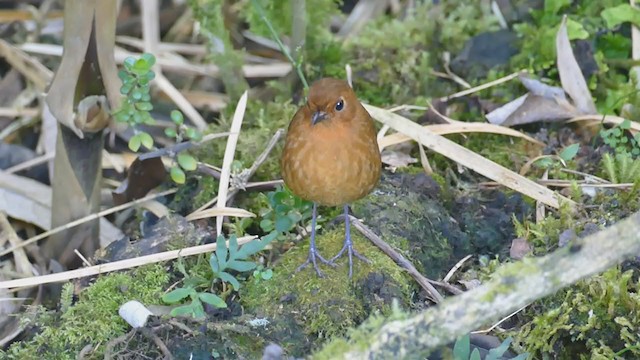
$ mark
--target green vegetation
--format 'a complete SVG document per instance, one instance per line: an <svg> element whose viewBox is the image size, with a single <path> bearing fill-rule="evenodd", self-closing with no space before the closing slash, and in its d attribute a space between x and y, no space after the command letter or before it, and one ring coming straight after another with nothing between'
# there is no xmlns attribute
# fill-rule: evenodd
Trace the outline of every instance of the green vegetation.
<svg viewBox="0 0 640 360"><path fill-rule="evenodd" d="M33 312L27 312L21 320L28 329L36 330L36 334L31 339L13 344L6 352L0 351L0 358L13 359L30 359L35 357L45 359L75 359L82 348L89 344L97 346L92 355L93 359L101 358L107 342L129 331L129 326L118 314L119 306L131 300L136 300L146 305L159 304L161 295L169 282L169 276L164 265L154 264L119 273L113 273L99 277L92 285L79 293L77 301L72 301L74 284L70 283L64 284L61 312L50 311L40 307Z"/></svg>
<svg viewBox="0 0 640 360"><path fill-rule="evenodd" d="M113 114L116 121L126 123L134 130L135 134L129 141L129 148L136 153L142 145L149 149L153 148L153 138L147 133L136 128L141 124L152 125L156 123L150 113L153 108L150 95L150 83L155 77L155 73L151 70L155 63L156 59L152 54L145 53L139 58L128 57L124 62L124 69L120 70L118 75L122 82L120 92L125 98L120 109L115 110Z"/></svg>
<svg viewBox="0 0 640 360"><path fill-rule="evenodd" d="M270 233L274 231L286 237L295 227L300 222L306 223L312 217L312 202L303 200L291 193L285 186L275 191L269 192L262 196L266 197L266 206L260 212L261 221L260 222L260 228L266 233Z"/></svg>
<svg viewBox="0 0 640 360"><path fill-rule="evenodd" d="M453 351L453 356L454 360L481 360L480 351L476 348L471 351L470 336L467 334L456 341ZM509 337L503 341L499 347L490 350L484 360L496 360L501 359L504 353L508 350L513 338ZM514 360L526 360L530 354L524 353L510 359Z"/></svg>
<svg viewBox="0 0 640 360"><path fill-rule="evenodd" d="M514 336L519 345L531 352L534 358L539 358L545 354L552 354L559 359L594 359L598 360L611 359L636 358L640 355L640 339L636 330L640 325L638 294L639 286L637 278L632 271L622 271L620 267L609 269L603 274L580 282L571 288L563 290L538 302L523 313L528 320Z"/></svg>
<svg viewBox="0 0 640 360"><path fill-rule="evenodd" d="M240 283L232 273L242 274L255 269L258 264L245 260L262 250L274 239L276 234L274 233L264 237L260 240L256 239L249 242L239 248L236 236L232 234L229 238L229 247L223 235L218 236L216 251L210 255L209 263L211 275L204 277L200 275L193 276L187 271L182 263L178 262L178 269L184 277L184 286L177 288L162 296L162 300L169 304L177 304L189 299L187 304L172 308L171 316L189 315L200 320L206 317L203 302L218 308L226 308L227 304L221 297L211 292L217 282L229 284L237 291L240 287Z"/></svg>
<svg viewBox="0 0 640 360"><path fill-rule="evenodd" d="M311 269L294 272L308 255L306 234L297 230L309 224L311 204L296 197L284 187L265 193L239 193L237 205L259 214L258 218L235 219L225 226L230 234L228 249L220 236L216 253L174 261L174 277L181 281L165 295L170 273L158 266L101 277L72 303L70 286L65 287L61 314L39 310L33 318L24 318L42 330L30 340L12 347L1 355L17 358L72 358L86 344L101 344L126 332L127 327L117 315L117 306L132 298L150 305L161 301L176 306L171 315L187 315L200 320L206 317L206 304L221 309L234 302L244 305L245 316L265 317L274 324L254 339L245 334L226 342L254 348L271 339L296 356L317 348L327 339L332 339L315 357L330 359L348 343L364 345L379 324L409 316L418 307L413 283L399 267L361 236L353 232L356 247L375 265L355 261L353 281L347 281L345 260L337 268L322 267L327 277L318 279ZM637 209L640 184L640 135L632 133L631 122L640 120L640 97L635 80L629 75L631 42L627 33L629 22L638 23L637 10L630 9L624 0L589 2L546 0L542 9L530 11L530 19L512 24L518 36L518 54L507 64L489 70L483 77L462 77L472 85L486 83L523 68L551 85L557 85L555 36L563 15L568 13L568 37L593 45L593 64L584 71L599 111L628 119L614 127L603 127L591 145L571 124L531 124L519 129L540 137L548 146L542 149L519 139L487 134L446 135L451 139L508 168L519 170L532 158L541 156L527 176L538 178L548 170L549 178L574 181L569 190L573 199L589 205L576 214L565 206L537 222L523 209L524 221L513 220L517 236L527 239L536 257L560 248L561 234L570 229L578 233L590 225L602 228ZM326 76L345 78L345 64L353 69L355 91L363 101L382 106L406 104L419 105L463 89L459 84L443 77L446 53L456 56L472 36L501 29L487 2L421 2L414 11L401 15L384 14L344 41L329 32L331 18L344 16L334 0L308 0L304 14L305 38L297 42L291 1L239 1L229 10L220 0L192 0L188 1L210 51L207 59L219 67L221 80L232 104L249 87L242 73L244 50L233 40L239 29L224 22L229 12L246 20L249 30L263 37L289 39L294 67L311 81ZM367 199L352 206L388 241L429 277L438 278L465 254L478 254L478 262L469 261L461 279L486 281L507 261L508 243L485 241L497 236L497 230L475 222L484 204L453 221L445 218L468 198L492 197L475 185L484 180L439 155L428 154L442 193L411 199L387 183ZM530 305L510 334L518 350L531 352L534 357L568 358L574 354L593 359L640 357L637 270L623 271L621 266ZM277 130L286 128L303 98L299 89L282 79L268 81L249 98L232 170L236 175L251 166ZM125 105L113 113L117 120L128 124L136 131L128 146L134 151L153 148L153 139L139 127L153 123L149 83L153 78L154 55L127 59L120 74ZM185 176L196 167L196 159L219 165L225 150L225 141L214 141L192 150L193 156L182 153L170 154L176 160L170 174L175 183L185 183L173 202L172 211L185 212L215 197L219 183L211 177ZM521 84L514 81L448 103L447 116L464 121L480 121L487 110L524 94ZM595 174L615 183L634 183L632 190L599 190L588 199L577 181L583 179L565 169ZM178 143L201 138L195 130L185 126L182 113L173 110L166 135ZM323 256L336 253L341 247L345 229L327 227L319 234L318 243ZM282 139L251 180L278 180ZM229 131L232 106L219 114L206 132L217 133ZM465 336L453 348L456 359L475 359ZM271 242L274 248L263 265L247 260ZM238 247L236 237L247 233L264 235L263 239ZM408 166L392 176L423 173L419 166ZM324 226L340 209L321 208ZM379 279L384 291L368 290ZM511 337L506 339L495 355L509 346ZM387 209L364 206L364 202L384 205ZM526 260L516 269L526 271ZM392 306L393 297L402 305Z"/></svg>
<svg viewBox="0 0 640 360"><path fill-rule="evenodd" d="M325 277L320 279L313 269L308 267L298 272L294 271L306 260L308 253L308 242L302 246L297 246L284 253L270 281L250 282L240 290L240 298L247 311L275 319L292 318L297 324L303 324L302 330L306 335L324 339L343 334L348 329L353 327L366 318L371 311L378 310L387 314L392 297L398 298L406 306L411 289L406 273L368 241L357 233L351 233L357 250L371 260L375 266L354 259L354 272L352 281L347 278L348 266L345 258L338 260L338 267L322 266ZM344 227L340 227L317 236L319 251L326 256L331 256L341 249L344 238ZM364 292L373 275L383 280L384 293L389 297L382 299Z"/></svg>
<svg viewBox="0 0 640 360"><path fill-rule="evenodd" d="M628 132L631 126L631 123L629 119L624 119L622 123L607 129L603 129L600 131L600 135L606 145L610 146L618 154L629 154L636 157L640 154L640 133L638 133L634 136L629 136Z"/></svg>
<svg viewBox="0 0 640 360"><path fill-rule="evenodd" d="M141 125L152 125L156 123L150 113L153 108L150 95L150 81L156 77L152 69L156 61L154 54L143 53L138 59L131 57L125 58L124 69L120 70L118 74L123 83L120 91L125 97L120 109L115 110L113 114L116 121L128 124L133 130L135 134L129 141L128 146L132 151L137 152L141 146L151 150L155 144L150 134L137 128ZM179 143L186 139L198 141L202 138L200 132L193 128L185 125L182 113L177 110L173 110L170 116L176 128L165 128L165 135ZM175 164L170 169L171 179L178 184L183 184L186 179L185 171L194 171L197 167L197 160L189 154L172 152L168 154L173 158Z"/></svg>

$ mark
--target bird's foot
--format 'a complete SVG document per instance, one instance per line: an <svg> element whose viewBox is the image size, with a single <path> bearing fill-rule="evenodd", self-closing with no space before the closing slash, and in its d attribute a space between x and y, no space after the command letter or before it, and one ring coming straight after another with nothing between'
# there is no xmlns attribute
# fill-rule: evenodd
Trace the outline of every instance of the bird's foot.
<svg viewBox="0 0 640 360"><path fill-rule="evenodd" d="M347 237L342 248L329 262L335 266L335 261L339 258L346 252L348 256L349 260L349 278L353 277L352 276L353 270L353 256L368 264L372 264L371 260L370 260L353 248L352 241Z"/></svg>
<svg viewBox="0 0 640 360"><path fill-rule="evenodd" d="M310 248L309 253L307 260L296 269L295 272L299 272L300 271L310 264L312 264L316 272L319 277L324 277L324 275L320 269L318 265L318 260L323 263L327 265L335 267L336 265L330 261L325 259L324 257L320 255L316 248Z"/></svg>

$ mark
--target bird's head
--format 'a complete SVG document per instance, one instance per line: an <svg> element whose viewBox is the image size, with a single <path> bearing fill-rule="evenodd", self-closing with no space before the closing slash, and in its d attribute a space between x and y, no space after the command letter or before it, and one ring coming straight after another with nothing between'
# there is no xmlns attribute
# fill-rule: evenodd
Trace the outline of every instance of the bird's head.
<svg viewBox="0 0 640 360"><path fill-rule="evenodd" d="M310 88L307 103L311 116L311 125L316 125L320 123L327 123L335 121L350 121L356 118L357 110L359 105L356 95L346 81L330 78L324 78L313 83Z"/></svg>

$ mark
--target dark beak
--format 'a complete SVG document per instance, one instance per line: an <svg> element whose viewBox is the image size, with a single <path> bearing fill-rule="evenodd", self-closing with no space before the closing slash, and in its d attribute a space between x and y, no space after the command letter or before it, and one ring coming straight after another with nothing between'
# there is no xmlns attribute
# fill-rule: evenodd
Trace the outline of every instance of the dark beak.
<svg viewBox="0 0 640 360"><path fill-rule="evenodd" d="M312 118L312 125L314 125L327 118L327 113L322 111L317 111L313 113Z"/></svg>

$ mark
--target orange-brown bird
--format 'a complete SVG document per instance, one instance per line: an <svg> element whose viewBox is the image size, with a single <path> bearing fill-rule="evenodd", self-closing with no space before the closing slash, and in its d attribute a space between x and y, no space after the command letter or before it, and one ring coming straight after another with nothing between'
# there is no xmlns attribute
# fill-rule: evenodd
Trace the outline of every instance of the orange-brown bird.
<svg viewBox="0 0 640 360"><path fill-rule="evenodd" d="M281 163L282 175L285 183L294 194L313 203L311 239L308 259L296 270L300 270L311 263L319 276L323 276L316 261L319 260L330 265L347 251L349 259L349 278L353 273L352 257L355 256L368 263L366 258L358 253L353 247L350 234L349 209L348 204L369 194L379 182L381 171L381 159L373 121L369 114L358 100L354 92L347 82L338 79L324 78L312 84L309 91L307 103L296 112L289 126ZM336 256L328 261L318 253L315 243L317 204L327 206L343 206L345 218L345 239L343 247Z"/></svg>

